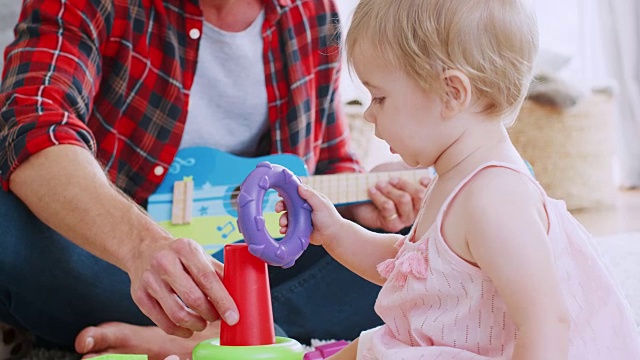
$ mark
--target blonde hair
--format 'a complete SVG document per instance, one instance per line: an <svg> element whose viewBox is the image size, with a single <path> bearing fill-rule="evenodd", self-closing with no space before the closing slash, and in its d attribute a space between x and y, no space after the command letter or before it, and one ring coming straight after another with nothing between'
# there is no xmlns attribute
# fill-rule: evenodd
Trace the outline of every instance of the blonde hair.
<svg viewBox="0 0 640 360"><path fill-rule="evenodd" d="M346 39L347 61L352 66L354 53L364 50L380 59L383 63L401 71L417 81L426 90L435 92L444 96L446 90L442 78L443 70L456 69L462 72L470 79L472 90L483 106L483 113L498 116L506 114L520 106L525 97L532 75L532 64L538 49L538 31L534 15L521 0L361 0L357 6Z"/></svg>

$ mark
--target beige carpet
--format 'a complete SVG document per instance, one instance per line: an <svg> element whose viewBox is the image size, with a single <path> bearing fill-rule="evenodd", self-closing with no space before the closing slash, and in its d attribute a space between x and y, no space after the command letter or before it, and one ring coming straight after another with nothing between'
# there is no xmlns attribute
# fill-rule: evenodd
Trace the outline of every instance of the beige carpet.
<svg viewBox="0 0 640 360"><path fill-rule="evenodd" d="M622 234L596 238L596 242L602 252L604 258L608 263L612 271L613 275L618 281L634 313L636 323L640 325L640 233L626 233Z"/></svg>

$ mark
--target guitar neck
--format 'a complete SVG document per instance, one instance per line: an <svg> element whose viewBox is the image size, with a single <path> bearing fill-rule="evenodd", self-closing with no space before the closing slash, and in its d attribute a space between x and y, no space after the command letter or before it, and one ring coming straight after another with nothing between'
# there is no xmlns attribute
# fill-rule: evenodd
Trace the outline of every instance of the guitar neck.
<svg viewBox="0 0 640 360"><path fill-rule="evenodd" d="M327 196L334 205L341 205L369 201L368 189L373 186L379 181L386 181L393 177L403 178L413 182L418 182L420 178L431 175L430 169L417 169L415 170L407 170L387 172L355 173L348 173L310 176L301 178L302 182L319 192Z"/></svg>

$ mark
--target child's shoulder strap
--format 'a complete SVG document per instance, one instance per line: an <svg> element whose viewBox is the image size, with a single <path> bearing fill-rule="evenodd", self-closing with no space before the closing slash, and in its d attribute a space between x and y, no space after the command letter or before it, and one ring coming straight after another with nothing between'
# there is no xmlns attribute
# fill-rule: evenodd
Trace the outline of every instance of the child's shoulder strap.
<svg viewBox="0 0 640 360"><path fill-rule="evenodd" d="M450 204L464 186L475 176L484 169L495 167L505 168L520 174L530 180L538 190L546 203L547 195L542 187L530 172L525 172L510 164L496 161L490 161L479 166L465 177L453 190L446 198L437 216L436 222L440 228L442 220Z"/></svg>

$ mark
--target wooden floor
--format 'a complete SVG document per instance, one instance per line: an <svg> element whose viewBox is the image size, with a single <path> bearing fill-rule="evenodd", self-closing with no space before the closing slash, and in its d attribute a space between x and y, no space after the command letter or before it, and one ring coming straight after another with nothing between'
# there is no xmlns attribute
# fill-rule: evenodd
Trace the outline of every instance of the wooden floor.
<svg viewBox="0 0 640 360"><path fill-rule="evenodd" d="M621 233L632 232L640 232L640 190L629 190L627 191L617 191L610 205L598 208L584 210L573 212L577 219L595 236L603 236Z"/></svg>

